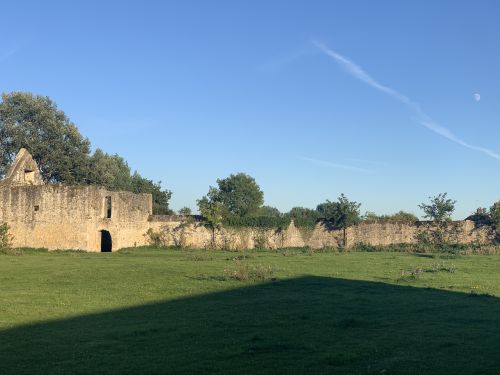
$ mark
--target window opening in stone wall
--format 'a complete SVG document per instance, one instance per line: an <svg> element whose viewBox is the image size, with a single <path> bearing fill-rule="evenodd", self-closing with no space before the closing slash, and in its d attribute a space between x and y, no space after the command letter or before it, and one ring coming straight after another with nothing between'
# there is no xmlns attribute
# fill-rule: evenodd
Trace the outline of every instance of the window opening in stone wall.
<svg viewBox="0 0 500 375"><path fill-rule="evenodd" d="M34 182L35 178L35 172L33 170L29 170L27 169L25 170L24 171L24 180L27 182Z"/></svg>
<svg viewBox="0 0 500 375"><path fill-rule="evenodd" d="M110 232L106 230L102 230L100 231L101 243L101 252L112 252L112 238Z"/></svg>
<svg viewBox="0 0 500 375"><path fill-rule="evenodd" d="M105 199L105 217L109 219L111 219L112 215L112 200L111 196L107 196Z"/></svg>
<svg viewBox="0 0 500 375"><path fill-rule="evenodd" d="M37 205L34 206L34 210L35 212L39 211L39 206Z"/></svg>

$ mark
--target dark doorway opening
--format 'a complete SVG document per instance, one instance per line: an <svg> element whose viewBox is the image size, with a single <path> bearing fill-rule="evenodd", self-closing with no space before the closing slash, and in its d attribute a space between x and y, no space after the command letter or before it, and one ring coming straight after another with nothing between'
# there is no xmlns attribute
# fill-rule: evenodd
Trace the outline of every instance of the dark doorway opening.
<svg viewBox="0 0 500 375"><path fill-rule="evenodd" d="M112 238L110 232L106 230L102 230L101 232L100 230L101 236L101 252L111 252L112 250Z"/></svg>

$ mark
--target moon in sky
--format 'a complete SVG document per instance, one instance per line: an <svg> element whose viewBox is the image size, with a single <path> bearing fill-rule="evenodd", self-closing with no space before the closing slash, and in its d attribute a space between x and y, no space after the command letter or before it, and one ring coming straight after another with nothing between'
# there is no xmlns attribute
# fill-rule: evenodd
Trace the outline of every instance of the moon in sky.
<svg viewBox="0 0 500 375"><path fill-rule="evenodd" d="M480 94L478 93L474 93L474 98L476 102L479 102L481 98Z"/></svg>

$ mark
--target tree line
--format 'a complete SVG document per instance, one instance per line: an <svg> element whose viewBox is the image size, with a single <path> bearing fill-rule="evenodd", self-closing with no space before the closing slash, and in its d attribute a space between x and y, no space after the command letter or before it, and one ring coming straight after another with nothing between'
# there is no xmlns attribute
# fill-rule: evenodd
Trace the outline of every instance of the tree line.
<svg viewBox="0 0 500 375"><path fill-rule="evenodd" d="M153 197L153 213L158 214L172 214L168 204L172 193L168 190L162 189L159 181L155 182L140 175L137 171L133 173L125 160L117 154L111 155L99 149L92 153L90 141L80 133L77 127L57 106L50 98L23 92L2 93L2 100L0 104L0 179L5 176L19 149L26 148L32 155L39 167L42 178L47 183L64 183L70 185L98 185L114 191L122 190L138 193L151 193Z"/></svg>

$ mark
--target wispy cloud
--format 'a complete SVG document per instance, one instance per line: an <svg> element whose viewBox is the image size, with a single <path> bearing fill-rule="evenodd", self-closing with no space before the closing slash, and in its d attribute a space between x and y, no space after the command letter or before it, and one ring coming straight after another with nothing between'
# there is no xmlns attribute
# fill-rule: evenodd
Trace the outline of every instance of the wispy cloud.
<svg viewBox="0 0 500 375"><path fill-rule="evenodd" d="M358 65L335 51L331 49L324 44L314 40L313 43L318 49L331 58L348 73L368 85L390 96L409 107L418 117L417 122L437 134L453 142L469 149L481 152L495 159L500 160L499 154L487 148L479 146L471 145L458 137L449 129L437 123L421 109L419 104L406 96L395 90L378 82L367 73Z"/></svg>
<svg viewBox="0 0 500 375"><path fill-rule="evenodd" d="M18 47L14 47L16 48L12 48L6 52L0 54L0 62L6 61L8 59L14 55L15 55L18 50Z"/></svg>
<svg viewBox="0 0 500 375"><path fill-rule="evenodd" d="M371 160L356 158L347 158L344 160L352 161L356 163L371 164L371 165L382 166L386 166L389 164L385 161Z"/></svg>
<svg viewBox="0 0 500 375"><path fill-rule="evenodd" d="M333 168L340 169L357 172L367 173L371 174L376 172L373 170L363 168L350 165L341 164L329 161L322 160L308 157L300 157L301 160L307 161L315 164L329 167Z"/></svg>
<svg viewBox="0 0 500 375"><path fill-rule="evenodd" d="M318 53L317 49L313 48L308 42L308 44L297 49L291 53L285 54L271 59L265 62L260 64L257 68L262 71L270 73L279 71L284 67L293 63L307 56L316 54Z"/></svg>

